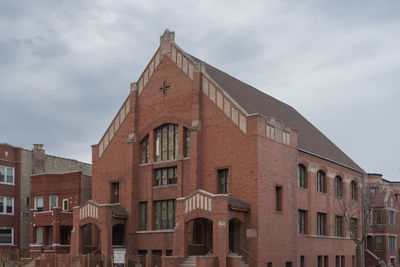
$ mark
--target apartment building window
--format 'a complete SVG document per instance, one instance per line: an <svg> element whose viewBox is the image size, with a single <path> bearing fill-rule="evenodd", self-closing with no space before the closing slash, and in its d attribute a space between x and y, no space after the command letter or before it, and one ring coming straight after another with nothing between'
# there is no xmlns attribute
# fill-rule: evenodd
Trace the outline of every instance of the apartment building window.
<svg viewBox="0 0 400 267"><path fill-rule="evenodd" d="M381 211L377 210L374 211L375 219L375 224L381 224L383 223Z"/></svg>
<svg viewBox="0 0 400 267"><path fill-rule="evenodd" d="M114 182L112 183L111 184L111 203L119 203L120 199L118 198L120 198L119 191L119 182Z"/></svg>
<svg viewBox="0 0 400 267"><path fill-rule="evenodd" d="M141 220L140 229L143 231L147 230L147 202L140 202L140 216Z"/></svg>
<svg viewBox="0 0 400 267"><path fill-rule="evenodd" d="M341 267L340 264L340 257L341 256L337 255L335 257L335 267Z"/></svg>
<svg viewBox="0 0 400 267"><path fill-rule="evenodd" d="M56 195L50 195L49 198L49 210L53 210L51 209L56 208L58 207L58 196Z"/></svg>
<svg viewBox="0 0 400 267"><path fill-rule="evenodd" d="M229 170L227 169L222 169L217 171L219 172L218 173L219 193L224 194L228 194L229 192Z"/></svg>
<svg viewBox="0 0 400 267"><path fill-rule="evenodd" d="M358 186L356 182L354 181L353 180L350 184L351 199L353 200L357 200L358 198L358 193L357 186Z"/></svg>
<svg viewBox="0 0 400 267"><path fill-rule="evenodd" d="M64 211L68 211L68 198L63 198L62 203L62 210Z"/></svg>
<svg viewBox="0 0 400 267"><path fill-rule="evenodd" d="M155 153L156 161L172 160L178 158L179 150L179 130L178 125L170 124L166 124L161 126L154 131L155 143Z"/></svg>
<svg viewBox="0 0 400 267"><path fill-rule="evenodd" d="M320 192L326 193L326 180L325 173L321 170L317 172L317 191Z"/></svg>
<svg viewBox="0 0 400 267"><path fill-rule="evenodd" d="M389 211L389 223L392 225L396 224L395 223L395 215L394 211Z"/></svg>
<svg viewBox="0 0 400 267"><path fill-rule="evenodd" d="M307 220L307 211L305 210L298 210L298 233L301 234L306 234Z"/></svg>
<svg viewBox="0 0 400 267"><path fill-rule="evenodd" d="M12 245L13 243L13 228L4 227L0 227L0 245Z"/></svg>
<svg viewBox="0 0 400 267"><path fill-rule="evenodd" d="M376 236L375 239L375 250L383 250L383 237L381 236Z"/></svg>
<svg viewBox="0 0 400 267"><path fill-rule="evenodd" d="M14 198L10 197L1 197L0 195L0 214L14 214Z"/></svg>
<svg viewBox="0 0 400 267"><path fill-rule="evenodd" d="M0 183L13 184L14 184L14 168L10 167L0 166Z"/></svg>
<svg viewBox="0 0 400 267"><path fill-rule="evenodd" d="M353 238L357 238L358 228L358 220L355 218L350 218L350 237Z"/></svg>
<svg viewBox="0 0 400 267"><path fill-rule="evenodd" d="M341 257L341 267L345 267L345 257L343 254Z"/></svg>
<svg viewBox="0 0 400 267"><path fill-rule="evenodd" d="M275 197L276 205L275 210L281 212L283 210L282 205L282 200L283 202L282 195L282 190L283 192L282 186L275 186Z"/></svg>
<svg viewBox="0 0 400 267"><path fill-rule="evenodd" d="M307 188L307 183L306 172L307 174L306 167L304 165L300 164L298 166L298 186L302 188Z"/></svg>
<svg viewBox="0 0 400 267"><path fill-rule="evenodd" d="M173 229L175 225L175 216L176 204L175 200L164 200L160 201L155 201L155 226L157 230L162 229Z"/></svg>
<svg viewBox="0 0 400 267"><path fill-rule="evenodd" d="M377 188L375 187L369 187L369 193L375 194L377 192Z"/></svg>
<svg viewBox="0 0 400 267"><path fill-rule="evenodd" d="M343 184L342 178L340 176L336 176L335 179L335 194L338 199L341 199L342 198Z"/></svg>
<svg viewBox="0 0 400 267"><path fill-rule="evenodd" d="M305 267L305 257L304 256L300 256L300 267Z"/></svg>
<svg viewBox="0 0 400 267"><path fill-rule="evenodd" d="M37 227L36 230L36 244L43 244L43 227Z"/></svg>
<svg viewBox="0 0 400 267"><path fill-rule="evenodd" d="M149 159L149 136L146 136L142 141L140 144L141 148L141 163L148 163Z"/></svg>
<svg viewBox="0 0 400 267"><path fill-rule="evenodd" d="M154 170L155 178L155 185L158 186L170 184L177 184L177 167L168 167L170 168L166 168L158 169Z"/></svg>
<svg viewBox="0 0 400 267"><path fill-rule="evenodd" d="M396 250L395 236L389 236L389 250L393 251Z"/></svg>
<svg viewBox="0 0 400 267"><path fill-rule="evenodd" d="M34 209L40 212L41 211L43 211L43 196L36 196L34 199Z"/></svg>
<svg viewBox="0 0 400 267"><path fill-rule="evenodd" d="M317 213L317 234L320 235L326 235L326 213Z"/></svg>
<svg viewBox="0 0 400 267"><path fill-rule="evenodd" d="M189 157L190 155L190 136L191 132L190 129L184 128L184 155L185 157Z"/></svg>
<svg viewBox="0 0 400 267"><path fill-rule="evenodd" d="M343 217L341 216L335 216L335 235L338 237L343 237Z"/></svg>

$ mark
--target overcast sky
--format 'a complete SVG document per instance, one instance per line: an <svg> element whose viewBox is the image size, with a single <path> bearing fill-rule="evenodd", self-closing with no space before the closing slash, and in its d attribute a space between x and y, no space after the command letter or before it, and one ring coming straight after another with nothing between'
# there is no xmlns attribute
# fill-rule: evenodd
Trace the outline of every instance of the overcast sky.
<svg viewBox="0 0 400 267"><path fill-rule="evenodd" d="M175 32L178 45L193 55L280 100L292 105L356 162L368 172L382 173L386 179L400 181L400 14L400 1L327 1L234 1L150 1L146 0L132 1L69 0L25 1L0 0L0 141L30 149L33 143L43 143L48 154L91 162L91 145L98 142L129 92L129 83L136 81L159 45L159 37L167 27Z"/></svg>

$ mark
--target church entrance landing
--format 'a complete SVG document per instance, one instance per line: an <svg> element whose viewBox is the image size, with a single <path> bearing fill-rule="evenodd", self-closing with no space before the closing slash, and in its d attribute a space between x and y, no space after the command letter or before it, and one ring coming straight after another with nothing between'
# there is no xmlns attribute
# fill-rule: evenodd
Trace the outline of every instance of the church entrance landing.
<svg viewBox="0 0 400 267"><path fill-rule="evenodd" d="M71 245L70 254L74 256L82 254L97 254L107 257L111 256L113 247L122 247L126 246L125 241L125 227L128 216L128 214L122 206L115 204L99 204L91 200L79 207L74 207L73 216L73 228L71 234Z"/></svg>
<svg viewBox="0 0 400 267"><path fill-rule="evenodd" d="M176 216L176 223L174 235L173 251L175 256L186 258L193 255L201 255L206 257L198 257L196 261L207 261L207 266L210 264L218 266L227 266L227 256L240 249L238 247L244 247L244 225L245 217L250 208L250 204L235 198L227 194L213 194L200 189L186 197L177 199Z"/></svg>

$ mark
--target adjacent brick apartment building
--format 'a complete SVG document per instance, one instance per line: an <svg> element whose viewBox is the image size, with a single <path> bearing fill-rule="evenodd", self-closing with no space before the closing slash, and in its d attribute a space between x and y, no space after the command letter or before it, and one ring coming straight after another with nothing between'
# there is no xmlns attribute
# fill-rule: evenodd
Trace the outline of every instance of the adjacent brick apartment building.
<svg viewBox="0 0 400 267"><path fill-rule="evenodd" d="M366 185L366 214L367 218L366 223L366 228L367 240L365 258L365 266L377 266L379 261L383 261L390 266L399 266L399 240L398 235L400 231L400 219L399 208L400 182L391 182L382 178L382 174L368 174L365 181Z"/></svg>
<svg viewBox="0 0 400 267"><path fill-rule="evenodd" d="M0 250L14 250L18 248L25 252L29 252L30 234L30 210L31 200L30 196L31 180L31 175L47 172L56 173L60 173L72 171L80 171L87 175L91 175L91 165L74 160L47 155L42 144L36 144L32 150L29 150L4 143L0 144Z"/></svg>
<svg viewBox="0 0 400 267"><path fill-rule="evenodd" d="M77 172L73 172L61 174L40 174L31 176L31 217L30 250L30 255L34 256L42 252L69 253L70 236L72 229L72 211L74 206L80 206L91 198L91 176L84 175L81 171Z"/></svg>
<svg viewBox="0 0 400 267"><path fill-rule="evenodd" d="M242 261L253 266L355 266L356 252L351 236L359 236L361 227L361 185L364 171L316 128L292 107L240 81L183 51L175 42L175 33L166 30L160 39L160 46L137 81L131 84L130 93L98 144L92 146L93 188L91 201L74 209L73 231L71 237L71 254L76 255L84 251L83 236L84 228L89 225L96 229L98 236L89 246L98 246L103 255L110 256L114 248L126 247L128 255L146 255L146 266L153 266L161 260L164 266L178 266L192 255L203 255L196 258L198 266L241 266ZM343 204L358 207L347 223L344 214Z"/></svg>

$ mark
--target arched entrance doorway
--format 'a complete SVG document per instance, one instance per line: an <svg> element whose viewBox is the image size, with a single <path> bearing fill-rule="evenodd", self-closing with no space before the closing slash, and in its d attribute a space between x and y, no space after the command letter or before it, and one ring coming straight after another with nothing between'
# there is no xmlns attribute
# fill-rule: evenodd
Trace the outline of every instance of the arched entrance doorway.
<svg viewBox="0 0 400 267"><path fill-rule="evenodd" d="M211 220L204 218L197 218L187 222L187 229L189 234L187 235L188 253L190 255L205 255L212 250L213 246L213 223Z"/></svg>
<svg viewBox="0 0 400 267"><path fill-rule="evenodd" d="M82 246L81 246L83 254L94 253L100 254L100 231L98 227L94 224L90 223L87 224L82 226L80 231L82 236L81 237Z"/></svg>
<svg viewBox="0 0 400 267"><path fill-rule="evenodd" d="M230 220L229 221L229 250L234 253L240 254L240 248L243 247L244 241L244 233L243 226L242 222L235 218Z"/></svg>
<svg viewBox="0 0 400 267"><path fill-rule="evenodd" d="M125 242L125 225L120 223L121 224L117 224L112 227L112 244L113 248L115 245L116 247L120 246L124 246Z"/></svg>

